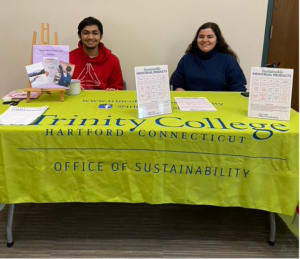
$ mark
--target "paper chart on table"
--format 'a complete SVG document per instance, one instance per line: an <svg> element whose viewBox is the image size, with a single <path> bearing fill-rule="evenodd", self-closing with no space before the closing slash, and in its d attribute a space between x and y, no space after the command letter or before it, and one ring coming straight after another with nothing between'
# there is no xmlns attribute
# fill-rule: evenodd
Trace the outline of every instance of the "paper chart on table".
<svg viewBox="0 0 300 259"><path fill-rule="evenodd" d="M175 100L179 107L181 111L216 111L216 108L204 97L174 97Z"/></svg>

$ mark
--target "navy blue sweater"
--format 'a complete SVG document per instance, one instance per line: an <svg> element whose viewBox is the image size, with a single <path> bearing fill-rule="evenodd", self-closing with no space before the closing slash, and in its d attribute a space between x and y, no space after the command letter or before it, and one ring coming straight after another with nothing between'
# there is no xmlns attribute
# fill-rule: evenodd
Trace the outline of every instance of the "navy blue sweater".
<svg viewBox="0 0 300 259"><path fill-rule="evenodd" d="M189 53L184 55L179 62L176 71L172 77L170 83L173 87L173 91L177 88L182 88L188 91L246 91L245 84L246 86L246 80L242 70L232 55L218 52L215 48L207 53L197 52L199 53Z"/></svg>

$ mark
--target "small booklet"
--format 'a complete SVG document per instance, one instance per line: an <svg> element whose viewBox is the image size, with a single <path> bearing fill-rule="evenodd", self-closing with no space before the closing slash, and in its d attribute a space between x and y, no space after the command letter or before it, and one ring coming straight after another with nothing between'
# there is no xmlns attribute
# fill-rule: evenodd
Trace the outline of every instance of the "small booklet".
<svg viewBox="0 0 300 259"><path fill-rule="evenodd" d="M32 88L41 88L45 85L49 83L48 79L45 72L42 62L41 62L26 66L27 75L28 77Z"/></svg>
<svg viewBox="0 0 300 259"><path fill-rule="evenodd" d="M178 105L181 111L216 111L216 108L204 97L190 97L192 98L184 97L174 97L174 98Z"/></svg>
<svg viewBox="0 0 300 259"><path fill-rule="evenodd" d="M17 100L26 99L27 97L27 92L26 92L22 90L15 90L2 97L4 98L19 99ZM42 92L30 92L30 99L36 99L40 96Z"/></svg>
<svg viewBox="0 0 300 259"><path fill-rule="evenodd" d="M4 113L0 115L0 124L3 125L28 125L32 123L48 109L48 106L38 107L22 107L10 106Z"/></svg>
<svg viewBox="0 0 300 259"><path fill-rule="evenodd" d="M48 57L44 57L43 60L43 64L47 78L49 83L53 83L54 81L55 76L58 66L59 61L57 57L52 57L54 58Z"/></svg>
<svg viewBox="0 0 300 259"><path fill-rule="evenodd" d="M60 61L58 65L54 79L54 84L58 85L56 86L69 87L70 83L71 83L72 75L74 71L75 65L73 64L68 63Z"/></svg>

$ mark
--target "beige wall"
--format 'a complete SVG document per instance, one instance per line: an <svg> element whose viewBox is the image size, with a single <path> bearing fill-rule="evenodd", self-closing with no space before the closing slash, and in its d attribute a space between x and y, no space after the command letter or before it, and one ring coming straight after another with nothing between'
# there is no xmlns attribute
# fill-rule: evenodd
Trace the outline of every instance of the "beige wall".
<svg viewBox="0 0 300 259"><path fill-rule="evenodd" d="M212 21L218 23L228 43L239 56L241 65L249 83L250 66L260 66L261 62L265 25L268 0L153 0L149 1L143 0L52 0L48 1L42 0L0 0L1 5L0 14L0 29L1 33L0 42L1 55L0 62L0 95L2 96L14 89L26 88L27 82L25 67L29 63L32 33L34 31L38 32L38 43L40 39L40 23L50 23L50 43L53 43L53 32L57 31L60 45L69 45L71 50L77 46L78 39L77 34L78 23L87 16L93 16L99 19L104 25L104 32L103 43L119 57L124 78L127 82L129 90L135 90L134 75L134 66L146 66L164 64L169 65L169 75L175 69L186 48L194 36L199 26L208 21Z"/></svg>

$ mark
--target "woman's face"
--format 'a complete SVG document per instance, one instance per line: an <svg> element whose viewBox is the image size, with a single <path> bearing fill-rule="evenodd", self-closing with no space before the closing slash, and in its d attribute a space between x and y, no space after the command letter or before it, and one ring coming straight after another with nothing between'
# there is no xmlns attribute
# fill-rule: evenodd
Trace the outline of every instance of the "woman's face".
<svg viewBox="0 0 300 259"><path fill-rule="evenodd" d="M197 38L197 44L199 48L202 52L206 53L212 50L215 46L217 42L217 38L215 34L211 28L206 28L208 29L204 29L200 30L200 31Z"/></svg>

